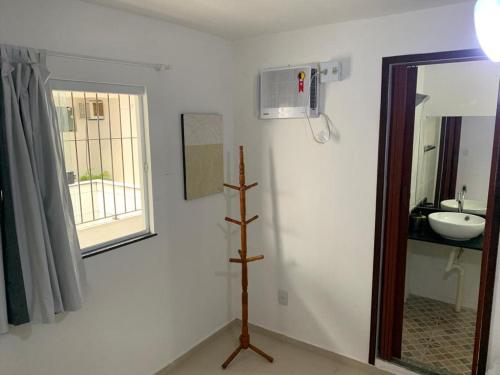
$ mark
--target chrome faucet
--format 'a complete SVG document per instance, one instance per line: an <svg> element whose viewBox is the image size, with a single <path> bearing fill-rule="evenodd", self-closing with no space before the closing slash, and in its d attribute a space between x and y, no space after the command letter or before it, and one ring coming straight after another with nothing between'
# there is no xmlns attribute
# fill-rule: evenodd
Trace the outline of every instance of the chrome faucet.
<svg viewBox="0 0 500 375"><path fill-rule="evenodd" d="M466 185L463 185L462 190L458 192L456 200L457 200L458 208L458 212L462 213L463 211L463 207L465 199L466 193L467 193L467 189Z"/></svg>
<svg viewBox="0 0 500 375"><path fill-rule="evenodd" d="M461 213L463 212L463 199L459 193L459 196L457 198L458 208L458 212Z"/></svg>

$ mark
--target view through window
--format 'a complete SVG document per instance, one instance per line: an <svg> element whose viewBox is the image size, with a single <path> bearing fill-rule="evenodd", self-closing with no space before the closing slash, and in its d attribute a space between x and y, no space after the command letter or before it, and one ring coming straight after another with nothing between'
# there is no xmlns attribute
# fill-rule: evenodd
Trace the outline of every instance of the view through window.
<svg viewBox="0 0 500 375"><path fill-rule="evenodd" d="M142 103L142 95L58 90L54 90L53 94L64 153L66 172L80 244L83 250L89 250L119 239L123 239L148 232L146 196L145 175Z"/></svg>

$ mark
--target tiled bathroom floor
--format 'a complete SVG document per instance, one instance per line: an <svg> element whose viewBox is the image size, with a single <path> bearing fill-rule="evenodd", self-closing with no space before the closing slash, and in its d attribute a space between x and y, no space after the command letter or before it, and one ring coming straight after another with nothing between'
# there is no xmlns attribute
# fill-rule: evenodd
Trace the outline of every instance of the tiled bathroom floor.
<svg viewBox="0 0 500 375"><path fill-rule="evenodd" d="M427 298L410 295L405 303L403 329L402 354L402 361L433 373L448 375L470 375L476 320L476 311L464 307L460 313L455 312L453 305Z"/></svg>

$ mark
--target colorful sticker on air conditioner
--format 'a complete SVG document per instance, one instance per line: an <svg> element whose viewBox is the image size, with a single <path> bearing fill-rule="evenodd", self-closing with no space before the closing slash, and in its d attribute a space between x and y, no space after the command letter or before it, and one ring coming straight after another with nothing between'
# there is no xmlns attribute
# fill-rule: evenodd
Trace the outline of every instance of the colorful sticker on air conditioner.
<svg viewBox="0 0 500 375"><path fill-rule="evenodd" d="M305 77L306 75L304 71L300 71L298 75L298 91L299 93L304 91L304 83Z"/></svg>

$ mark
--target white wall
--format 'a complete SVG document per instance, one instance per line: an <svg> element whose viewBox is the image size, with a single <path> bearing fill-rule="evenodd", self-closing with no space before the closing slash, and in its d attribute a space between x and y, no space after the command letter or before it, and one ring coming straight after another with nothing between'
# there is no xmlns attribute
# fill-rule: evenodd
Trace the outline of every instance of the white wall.
<svg viewBox="0 0 500 375"><path fill-rule="evenodd" d="M216 112L224 114L226 151L232 150L232 113L231 86L232 58L231 45L223 40L167 23L72 0L0 0L0 42L98 56L172 64L172 70L160 73L144 69L52 58L47 61L55 77L63 78L145 85L148 93L149 107L155 225L157 237L85 260L90 289L86 303L81 311L69 314L53 325L37 325L13 329L11 334L0 336L0 373L5 375L60 374L86 375L91 374L151 374L164 366L231 319L226 241L223 233L218 227L226 214L225 200L221 194L189 202L183 201L180 122L180 115L182 111Z"/></svg>
<svg viewBox="0 0 500 375"><path fill-rule="evenodd" d="M411 209L425 198L427 198L427 202L434 203L435 194L437 170L438 165L441 119L440 117L428 116L425 113L425 103L417 108L419 124L418 128L419 134L414 134L418 141L416 145L414 140L412 171L412 179L415 174L415 185L412 184L412 191L413 195L409 205ZM424 150L427 145L437 147L426 152Z"/></svg>
<svg viewBox="0 0 500 375"><path fill-rule="evenodd" d="M496 114L496 109L498 93L498 83L500 76L500 65L487 60L470 62L448 64L430 65L424 67L425 73L425 94L431 95L426 107L426 113L431 116L491 116Z"/></svg>
<svg viewBox="0 0 500 375"><path fill-rule="evenodd" d="M436 244L419 241L408 240L408 252L406 272L407 272L407 282L408 294L421 296L449 303L454 305L456 301L457 281L457 271L445 273L445 269L447 265L450 253L454 248L450 246ZM464 280L463 299L463 306L469 308L476 309L478 298L480 280L481 258L482 252L470 249L465 249L460 259L460 263L465 272Z"/></svg>
<svg viewBox="0 0 500 375"><path fill-rule="evenodd" d="M412 168L411 178L410 201L410 213L426 197L428 202L433 202L435 193L436 177L441 119L437 117L428 116L427 111L428 100L425 100L415 107L415 115L413 141ZM422 94L426 94L426 90L427 78L426 74L427 66L419 66L417 80L417 93ZM435 145L436 148L427 152L423 152L426 145Z"/></svg>
<svg viewBox="0 0 500 375"><path fill-rule="evenodd" d="M467 185L467 193L466 198L487 202L489 184L494 131L495 125L495 117L487 116L482 117L466 117L462 118L460 145L460 150L459 161L457 171L457 191L459 191L463 185Z"/></svg>
<svg viewBox="0 0 500 375"><path fill-rule="evenodd" d="M421 162L419 165L418 175L417 200L417 203L426 197L430 203L434 201L436 186L436 180L438 164L439 154L438 155L440 137L441 123L441 117L432 117L424 115L422 118L421 141L419 145L419 150L421 157ZM425 152L425 146L436 146L436 148Z"/></svg>
<svg viewBox="0 0 500 375"><path fill-rule="evenodd" d="M423 155L423 151L420 150L420 143L423 115L423 110L425 103L423 103L415 107L414 133L413 136L412 170L411 177L410 200L410 213L416 205L420 202L420 198L417 194L418 185L418 168L421 163L421 159ZM424 86L424 72L423 67L418 67L417 84L417 93L422 93Z"/></svg>
<svg viewBox="0 0 500 375"><path fill-rule="evenodd" d="M254 248L264 252L267 261L251 267L250 276L251 293L250 318L255 323L362 361L368 359L376 190L382 56L449 50L477 47L473 26L472 2L454 6L368 20L356 21L258 37L236 43L236 75L235 140L246 146L249 178L260 181L260 191L250 193L249 211L259 213L263 219L251 229L250 236ZM329 84L324 87L324 111L330 115L339 133L338 139L323 146L314 143L304 120L259 120L257 116L257 77L260 68L329 60L343 58L345 75L344 81ZM277 304L277 291L280 287L289 291L289 304L286 308ZM500 357L500 343L492 342L491 353ZM313 120L313 126L323 127L321 120ZM500 312L496 312L495 325L500 319Z"/></svg>

